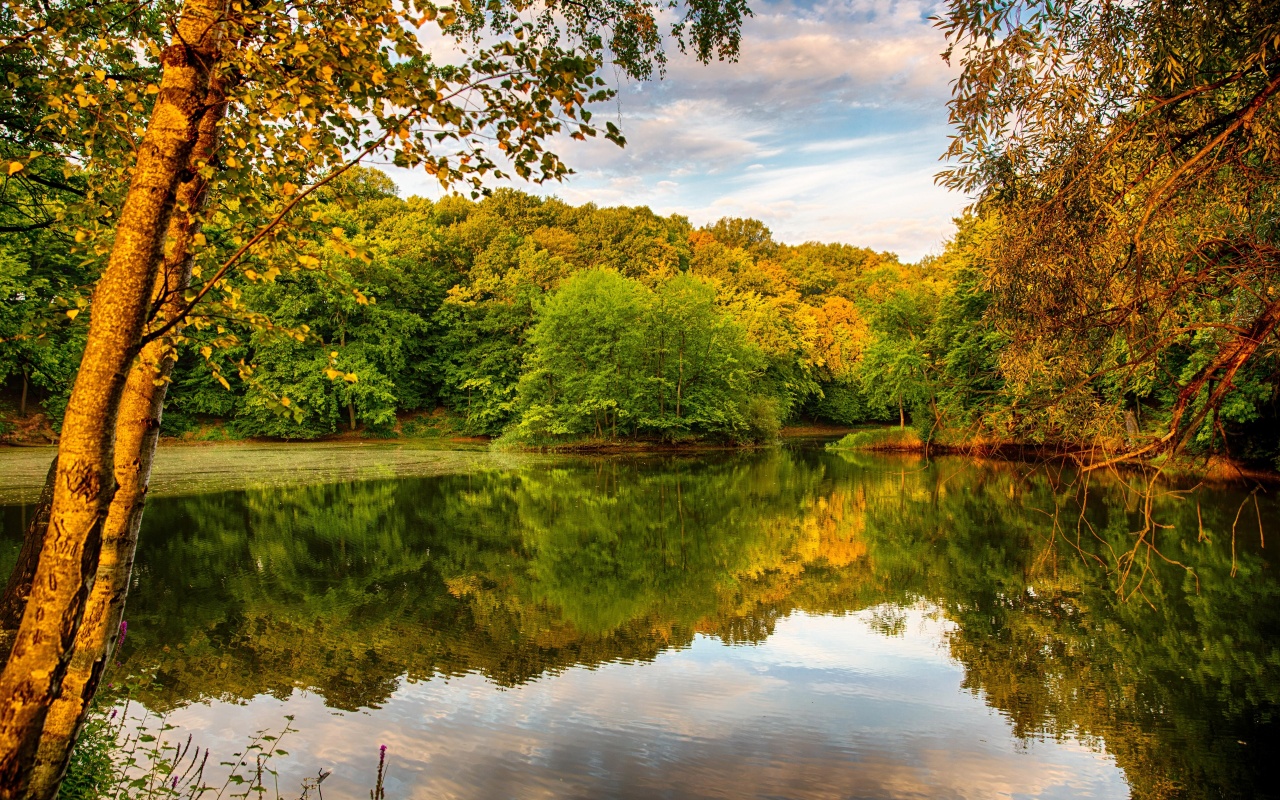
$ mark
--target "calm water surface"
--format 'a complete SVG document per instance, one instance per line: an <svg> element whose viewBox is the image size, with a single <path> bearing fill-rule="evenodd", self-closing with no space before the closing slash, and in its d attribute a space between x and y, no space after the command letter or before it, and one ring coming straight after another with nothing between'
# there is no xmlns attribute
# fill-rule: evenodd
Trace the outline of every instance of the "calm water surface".
<svg viewBox="0 0 1280 800"><path fill-rule="evenodd" d="M154 674L134 699L218 754L240 750L251 733L294 719L275 762L284 796L321 766L336 769L323 786L329 798L368 796L380 744L388 746L387 798L711 798L1272 797L1278 794L1276 713L1280 696L1280 593L1272 547L1263 549L1258 524L1280 544L1280 508L1265 494L1227 488L1189 492L1022 466L844 456L807 447L673 459L477 459L457 474L279 485L153 498L148 507L128 611L129 633L117 674ZM3 565L12 564L26 508L3 506ZM351 461L379 461L378 449L352 450Z"/></svg>

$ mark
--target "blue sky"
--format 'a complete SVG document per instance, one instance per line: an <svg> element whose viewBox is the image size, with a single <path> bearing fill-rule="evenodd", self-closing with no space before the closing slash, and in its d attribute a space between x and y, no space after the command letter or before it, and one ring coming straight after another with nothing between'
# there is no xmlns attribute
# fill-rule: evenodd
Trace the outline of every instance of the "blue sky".
<svg viewBox="0 0 1280 800"><path fill-rule="evenodd" d="M577 204L646 205L661 214L680 213L701 225L725 216L749 216L765 221L780 242L837 241L896 252L911 261L940 250L967 199L936 186L933 177L942 166L938 159L947 144L946 104L954 72L940 58L945 42L928 20L939 4L914 0L850 0L808 3L752 1L755 16L745 26L739 62L703 66L673 50L665 79L621 84L618 98L596 112L619 122L629 143L624 150L600 140L565 144L558 150L577 174L564 183L526 189ZM431 194L431 179L424 174L393 172L404 193Z"/></svg>

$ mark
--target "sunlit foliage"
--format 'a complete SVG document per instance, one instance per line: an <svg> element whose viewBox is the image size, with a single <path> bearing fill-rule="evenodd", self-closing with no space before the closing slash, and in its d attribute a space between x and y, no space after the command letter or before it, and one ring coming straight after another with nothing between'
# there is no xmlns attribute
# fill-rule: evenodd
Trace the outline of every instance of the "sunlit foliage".
<svg viewBox="0 0 1280 800"><path fill-rule="evenodd" d="M1280 7L1274 0L1100 3L953 0L939 22L961 71L950 106L956 132L943 182L976 196L985 234L975 243L993 320L1009 346L998 356L1010 402L1009 432L1015 437L1056 442L1119 457L1150 455L1189 446L1199 450L1227 447L1231 426L1252 426L1274 444L1274 421L1257 428L1259 420L1274 420L1280 231L1276 225L1280 182Z"/></svg>

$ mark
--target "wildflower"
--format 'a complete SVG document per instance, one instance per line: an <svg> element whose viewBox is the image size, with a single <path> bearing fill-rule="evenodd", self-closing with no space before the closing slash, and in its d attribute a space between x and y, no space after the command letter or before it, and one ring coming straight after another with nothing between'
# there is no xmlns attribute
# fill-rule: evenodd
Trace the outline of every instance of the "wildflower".
<svg viewBox="0 0 1280 800"><path fill-rule="evenodd" d="M121 620L117 644L117 648L121 647L125 640L127 631L127 620Z"/></svg>
<svg viewBox="0 0 1280 800"><path fill-rule="evenodd" d="M109 720L113 720L117 714L118 709L113 708L109 717Z"/></svg>
<svg viewBox="0 0 1280 800"><path fill-rule="evenodd" d="M380 754L384 755L387 749L387 747L385 744L380 746Z"/></svg>

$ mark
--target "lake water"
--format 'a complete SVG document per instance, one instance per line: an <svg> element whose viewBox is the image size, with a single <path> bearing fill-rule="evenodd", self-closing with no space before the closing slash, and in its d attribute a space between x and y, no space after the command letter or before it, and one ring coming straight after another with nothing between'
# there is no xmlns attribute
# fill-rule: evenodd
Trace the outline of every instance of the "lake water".
<svg viewBox="0 0 1280 800"><path fill-rule="evenodd" d="M1274 797L1280 775L1280 590L1274 554L1280 543L1280 509L1267 492L1225 487L1195 490L1019 465L836 454L809 446L685 457L531 458L396 447L299 448L161 450L158 495L148 504L128 610L117 697L128 674L153 676L133 691L132 708L162 714L176 736L230 755L258 730L292 725L272 763L285 798L320 768L334 768L323 788L329 799L368 796L382 744L388 747L387 798L713 798ZM15 557L31 481L15 479L3 515L3 568ZM0 474L16 477L19 457L0 452ZM294 474L311 453L334 468ZM218 491L197 493L205 469Z"/></svg>

